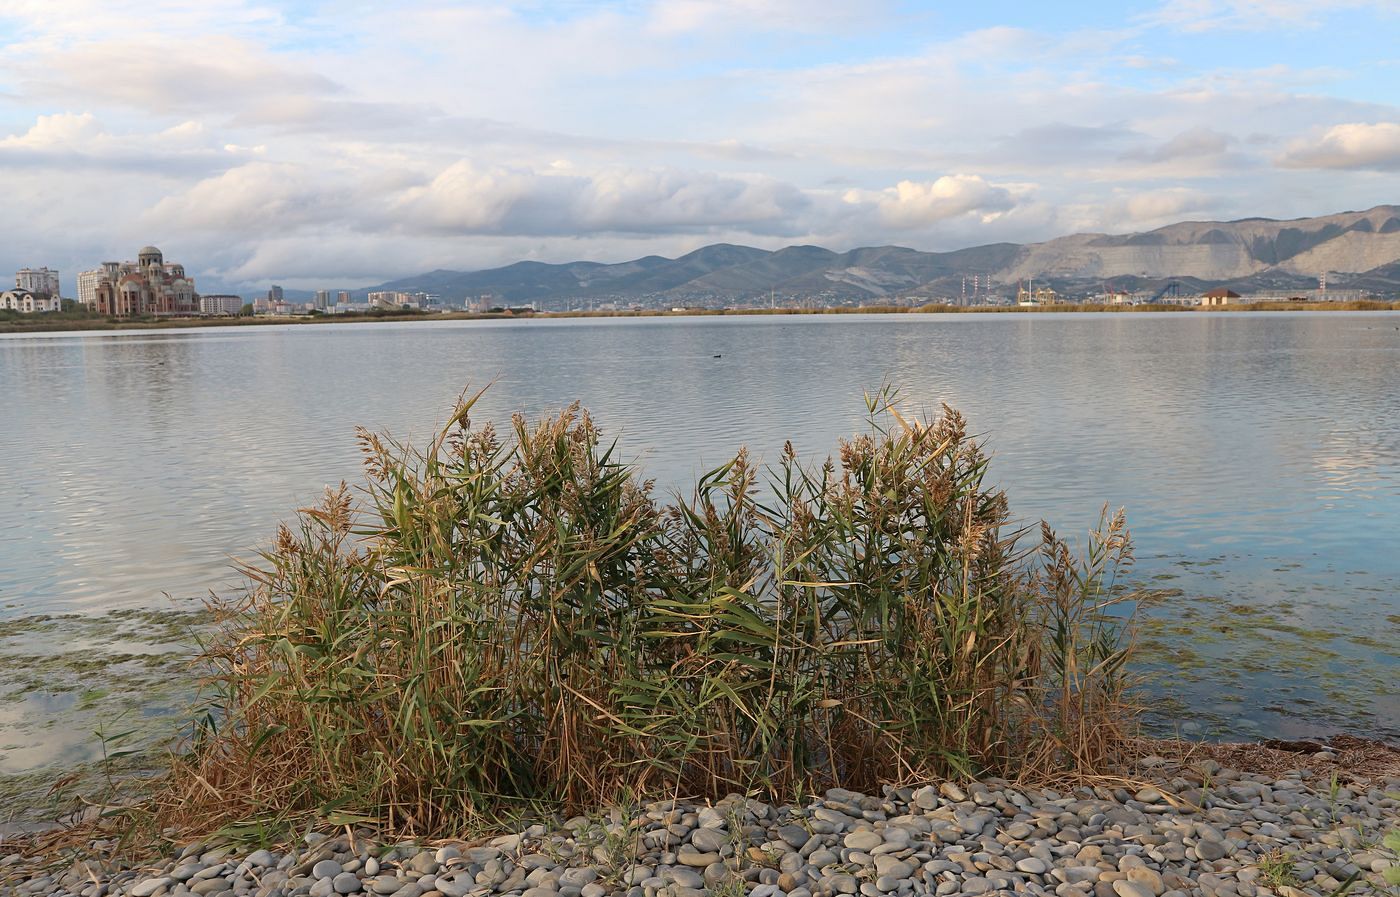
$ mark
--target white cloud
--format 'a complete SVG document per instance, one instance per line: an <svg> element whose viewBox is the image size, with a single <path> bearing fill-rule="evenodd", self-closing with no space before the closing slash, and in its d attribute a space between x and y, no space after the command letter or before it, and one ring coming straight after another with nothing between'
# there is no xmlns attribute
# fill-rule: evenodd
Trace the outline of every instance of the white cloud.
<svg viewBox="0 0 1400 897"><path fill-rule="evenodd" d="M343 87L322 74L290 66L243 40L213 34L174 42L157 36L110 38L83 42L31 55L21 54L8 60L26 94L40 100L116 107L150 115L234 115L244 110L294 97L325 97L342 93Z"/></svg>
<svg viewBox="0 0 1400 897"><path fill-rule="evenodd" d="M1183 131L1155 146L1132 150L1123 154L1123 159L1153 163L1183 163L1209 166L1219 162L1237 141L1233 136L1209 127L1199 126Z"/></svg>
<svg viewBox="0 0 1400 897"><path fill-rule="evenodd" d="M924 183L906 180L886 189L812 190L762 175L741 176L672 168L586 167L564 159L543 167L487 165L461 158L437 171L413 175L407 171L250 160L161 199L135 220L141 230L156 234L178 234L206 245L228 232L256 234L243 254L218 267L219 277L285 277L344 263L347 277L381 265L394 246L392 273L406 273L401 266L429 252L428 267L460 265L465 246L479 257L487 245L524 247L533 255L550 256L549 245L672 245L729 240L777 247L789 242L834 242L851 246L900 236L939 234L954 244L971 238L965 235L1030 201L1030 185L993 183L973 174L948 175ZM277 263L302 270L278 274Z"/></svg>
<svg viewBox="0 0 1400 897"><path fill-rule="evenodd" d="M960 174L944 176L930 182L902 181L892 188L877 192L854 190L846 192L844 199L850 206L872 205L884 225L898 229L921 228L952 218L975 213L980 216L992 216L1012 209L1018 200L1010 188L989 183L980 176Z"/></svg>
<svg viewBox="0 0 1400 897"><path fill-rule="evenodd" d="M245 153L237 148L218 147L197 122L186 122L156 133L113 134L90 112L40 115L25 132L0 138L0 161L13 166L57 172L78 168L106 170L116 176L136 169L173 177L206 172L235 164Z"/></svg>
<svg viewBox="0 0 1400 897"><path fill-rule="evenodd" d="M167 232L193 230L258 234L281 233L306 227L337 226L352 217L372 214L372 209L364 209L348 183L300 165L257 161L244 164L198 182L184 192L164 196L141 216L141 221L149 227Z"/></svg>
<svg viewBox="0 0 1400 897"><path fill-rule="evenodd" d="M1108 204L1103 218L1117 227L1148 228L1178 220L1182 216L1197 213L1210 209L1215 200L1203 191L1190 188L1174 187L1157 190L1138 192L1118 198Z"/></svg>
<svg viewBox="0 0 1400 897"><path fill-rule="evenodd" d="M214 32L227 34L252 30L259 34L270 28L284 33L289 29L285 17L270 4L254 0L204 0L196 4L183 0L7 0L0 8L0 19L9 22L19 38L32 43L53 43L132 33L161 34L170 37L204 36Z"/></svg>
<svg viewBox="0 0 1400 897"><path fill-rule="evenodd" d="M883 13L884 2L857 5L835 0L654 0L647 12L647 25L652 32L664 35L693 34L700 32L752 31L755 27L785 31L819 31L839 27L864 27Z"/></svg>
<svg viewBox="0 0 1400 897"><path fill-rule="evenodd" d="M589 173L575 173L574 167L555 164L543 171L519 166L484 167L463 159L446 168L425 185L407 190L393 205L392 213L403 226L453 231L515 234L624 233L687 231L723 226L735 229L788 230L799 220L808 201L800 190L770 178L723 176L710 172L613 167Z"/></svg>
<svg viewBox="0 0 1400 897"><path fill-rule="evenodd" d="M15 219L45 226L0 242L0 268L90 254L81 264L176 234L188 244L170 249L194 270L231 280L374 273L593 256L607 261L723 240L768 246L810 241L838 248L892 241L934 250L994 241L1044 239L1072 230L1153 226L1178 215L1304 215L1378 202L1375 171L1395 171L1393 70L1373 69L1364 85L1346 77L1364 64L1319 52L1315 65L1254 65L1259 50L1219 56L1187 28L1333 27L1343 10L1384 25L1394 4L1348 0L1177 0L1159 5L1155 19L1109 18L1097 29L1034 30L974 8L965 28L937 9L819 0L672 0L555 4L413 0L392 6L328 7L271 0L0 0L0 184Z"/></svg>
<svg viewBox="0 0 1400 897"><path fill-rule="evenodd" d="M1346 169L1390 171L1400 171L1400 122L1381 122L1377 123L1349 123L1332 126L1318 138L1297 140L1277 161L1283 168Z"/></svg>
<svg viewBox="0 0 1400 897"><path fill-rule="evenodd" d="M1067 202L1055 208L1050 220L1063 233L1129 233L1146 231L1187 219L1197 219L1217 215L1230 198L1189 187L1165 187L1145 190L1117 190L1108 197L1090 202Z"/></svg>
<svg viewBox="0 0 1400 897"><path fill-rule="evenodd" d="M11 135L0 141L0 148L49 149L56 147L68 148L79 142L101 139L106 136L101 125L91 112L78 114L64 113L49 115L40 115L33 126L24 135Z"/></svg>

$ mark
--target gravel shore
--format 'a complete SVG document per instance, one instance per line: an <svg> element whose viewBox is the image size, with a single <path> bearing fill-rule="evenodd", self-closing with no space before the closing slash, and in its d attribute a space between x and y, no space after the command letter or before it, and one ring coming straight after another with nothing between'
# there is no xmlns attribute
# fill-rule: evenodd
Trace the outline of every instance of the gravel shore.
<svg viewBox="0 0 1400 897"><path fill-rule="evenodd" d="M835 788L803 807L774 805L735 796L710 806L667 800L469 842L381 843L367 837L311 835L290 849L240 853L228 847L193 843L161 864L131 869L107 868L91 860L48 872L0 845L0 894L151 897L332 897L338 895L441 897L801 897L1022 894L1068 897L1293 897L1330 894L1356 875L1349 894L1389 893L1382 873L1400 862L1381 842L1400 822L1400 777L1348 782L1301 769L1270 775L1239 773L1207 759L1184 767L1159 757L1145 757L1140 776L1156 785L1080 788L1068 792L1018 787L1002 781L889 790L876 797Z"/></svg>

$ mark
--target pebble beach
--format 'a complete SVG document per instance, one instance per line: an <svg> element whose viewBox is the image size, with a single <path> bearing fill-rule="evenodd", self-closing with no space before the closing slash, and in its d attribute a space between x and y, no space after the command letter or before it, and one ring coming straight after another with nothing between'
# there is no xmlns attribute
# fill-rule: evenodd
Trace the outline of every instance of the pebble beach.
<svg viewBox="0 0 1400 897"><path fill-rule="evenodd" d="M1308 895L1395 893L1384 877L1400 860L1383 842L1400 824L1400 770L1362 778L1302 767L1265 773L1241 773L1208 759L1185 763L1147 755L1130 779L1063 790L1023 787L1001 780L887 789L875 796L838 789L797 805L776 805L736 795L708 804L663 800L461 841L385 842L366 832L313 833L279 849L240 850L211 842L186 844L161 862L125 867L88 858L57 868L0 847L0 894L93 897L326 897L345 894L408 897L885 897L1017 894L1069 897L1298 897ZM93 858L109 844L91 844Z"/></svg>

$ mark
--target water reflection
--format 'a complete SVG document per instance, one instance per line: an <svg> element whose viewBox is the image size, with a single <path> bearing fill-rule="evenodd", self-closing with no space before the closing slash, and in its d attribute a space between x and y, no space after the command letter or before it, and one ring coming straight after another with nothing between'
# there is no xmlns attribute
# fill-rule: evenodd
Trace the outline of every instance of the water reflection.
<svg viewBox="0 0 1400 897"><path fill-rule="evenodd" d="M499 419L518 409L534 416L578 399L665 490L680 488L745 444L768 458L789 438L814 462L862 424L861 393L889 380L918 406L956 405L994 452L993 478L1008 487L1016 514L1048 518L1067 534L1087 530L1103 502L1127 507L1141 553L1140 574L1183 591L1162 613L1209 637L1178 636L1171 663L1186 651L1220 667L1244 657L1248 667L1227 687L1207 675L1173 681L1174 697L1194 709L1219 705L1265 731L1285 731L1288 710L1336 704L1340 679L1394 676L1397 666L1400 558L1389 544L1400 518L1400 396L1392 382L1400 361L1396 314L1245 314L1196 315L989 315L396 323L200 331L0 336L0 528L0 616L154 606L166 592L185 600L231 584L227 557L242 554L328 485L358 477L357 425L423 438L441 421L463 386L496 381L478 416ZM1392 689L1352 697L1378 730L1397 727Z"/></svg>
<svg viewBox="0 0 1400 897"><path fill-rule="evenodd" d="M57 726L41 726L42 732L38 737L29 737L15 744L0 744L0 774L19 774L43 766L64 767L91 759L90 733ZM33 725L36 720L55 719L74 706L76 695L69 693L51 694L34 692L6 705L0 705L0 732L9 734Z"/></svg>

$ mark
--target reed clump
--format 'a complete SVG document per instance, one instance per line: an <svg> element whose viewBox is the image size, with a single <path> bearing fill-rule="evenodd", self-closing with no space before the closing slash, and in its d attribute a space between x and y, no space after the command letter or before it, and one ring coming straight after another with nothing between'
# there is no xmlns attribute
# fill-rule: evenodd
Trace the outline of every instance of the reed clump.
<svg viewBox="0 0 1400 897"><path fill-rule="evenodd" d="M368 478L362 501L343 486L301 517L248 572L252 587L239 600L219 606L220 626L205 652L220 699L161 793L161 824L184 829L372 821L399 832L428 835L458 831L518 800L575 808L612 804L623 794L706 796L741 791L784 797L835 785L859 789L941 774L1092 773L1114 765L1133 717L1124 669L1132 645L1125 605L1141 597L1115 587L1114 573L1132 557L1121 514L1106 519L1081 559L1046 527L1032 549L1010 528L1006 497L986 484L987 459L955 410L909 421L888 390L867 399L871 430L841 444L836 458L805 465L789 445L771 468L759 470L744 452L701 478L691 494L664 504L577 406L534 424L517 415L505 434L471 419L475 399L464 402L436 440L421 448L362 432Z"/></svg>

